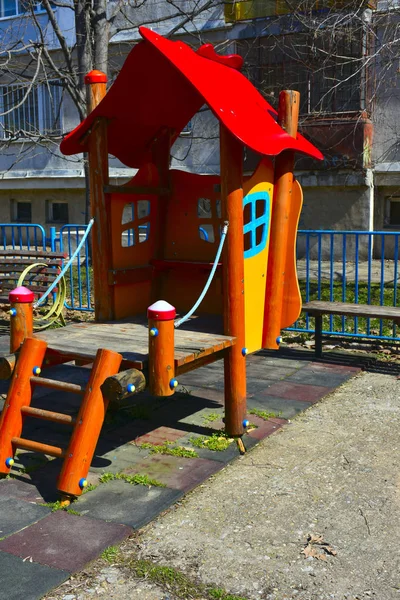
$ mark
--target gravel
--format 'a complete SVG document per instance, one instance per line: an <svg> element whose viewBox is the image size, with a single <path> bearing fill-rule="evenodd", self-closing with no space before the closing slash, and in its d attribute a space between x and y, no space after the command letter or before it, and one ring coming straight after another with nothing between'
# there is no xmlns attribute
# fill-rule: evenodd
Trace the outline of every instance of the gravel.
<svg viewBox="0 0 400 600"><path fill-rule="evenodd" d="M137 580L125 565L129 560L142 558L182 571L194 581L219 587L248 599L283 600L383 600L400 599L400 562L396 539L400 538L399 486L400 482L398 465L400 422L399 380L386 374L363 373L342 386L331 395L296 418L280 432L269 438L187 496L184 501L141 531L139 535L124 543L121 550L122 561L104 570L104 561L98 561L84 574L69 582L48 598L60 600L74 593L77 600L101 597L113 599L175 600L174 594L149 581ZM321 543L312 545L323 556L319 559L302 553L310 536L322 536ZM322 542L328 543L336 555L324 552Z"/></svg>

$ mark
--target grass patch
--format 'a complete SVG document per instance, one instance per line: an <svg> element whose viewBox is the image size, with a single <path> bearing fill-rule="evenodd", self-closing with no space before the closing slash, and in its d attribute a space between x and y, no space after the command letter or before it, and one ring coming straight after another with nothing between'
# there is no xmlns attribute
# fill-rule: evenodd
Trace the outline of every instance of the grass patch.
<svg viewBox="0 0 400 600"><path fill-rule="evenodd" d="M367 282L359 282L357 287L352 281L344 284L340 281L321 281L318 285L318 281L314 280L307 282L303 280L299 282L303 302L315 300L330 301L389 306L399 305L400 295L394 286L392 282L386 282L383 288L380 283L371 283L369 289ZM393 324L386 319L381 323L379 319L370 319L357 317L357 333L374 335L393 336ZM355 332L355 323L354 318L335 315L325 315L323 319L323 330L328 331L351 333ZM297 327L306 327L305 315L303 312L297 321ZM314 318L309 317L309 328L314 329ZM393 302L396 297L396 303Z"/></svg>
<svg viewBox="0 0 400 600"><path fill-rule="evenodd" d="M124 473L104 473L100 476L99 481L101 483L106 483L115 480L121 480L132 485L141 485L149 487L166 487L164 484L154 479L152 479L146 475L140 474L129 475Z"/></svg>
<svg viewBox="0 0 400 600"><path fill-rule="evenodd" d="M221 415L217 413L213 412L210 413L202 417L205 423L211 423L216 421L219 419L221 419Z"/></svg>
<svg viewBox="0 0 400 600"><path fill-rule="evenodd" d="M233 438L228 437L224 432L217 432L209 436L193 437L189 439L190 443L196 447L200 448L204 448L208 449L212 451L222 451L226 450L233 441Z"/></svg>
<svg viewBox="0 0 400 600"><path fill-rule="evenodd" d="M211 587L195 583L187 576L181 572L171 567L156 565L147 560L139 560L131 562L129 566L134 574L137 578L144 579L158 585L166 590L175 597L181 600L186 600L189 598L203 598L209 600L248 600L245 598L230 594L221 588Z"/></svg>
<svg viewBox="0 0 400 600"><path fill-rule="evenodd" d="M98 486L93 484L89 484L83 489L82 494L83 494L87 493L96 489Z"/></svg>
<svg viewBox="0 0 400 600"><path fill-rule="evenodd" d="M195 451L181 446L175 446L173 442L167 441L160 445L154 445L149 443L145 443L141 444L140 448L149 449L151 454L160 454L176 456L188 458L197 458L199 454Z"/></svg>
<svg viewBox="0 0 400 600"><path fill-rule="evenodd" d="M110 546L103 551L101 555L101 558L107 561L107 562L112 563L116 562L120 556L120 548L117 546Z"/></svg>
<svg viewBox="0 0 400 600"><path fill-rule="evenodd" d="M260 418L266 420L267 420L271 418L277 418L283 413L279 412L280 413L269 412L257 409L252 409L248 410L249 414L255 415Z"/></svg>

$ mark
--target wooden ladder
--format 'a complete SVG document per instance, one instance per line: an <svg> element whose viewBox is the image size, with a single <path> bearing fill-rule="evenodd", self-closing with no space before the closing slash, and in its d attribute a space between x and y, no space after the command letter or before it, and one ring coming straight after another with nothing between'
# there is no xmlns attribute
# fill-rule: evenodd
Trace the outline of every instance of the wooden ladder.
<svg viewBox="0 0 400 600"><path fill-rule="evenodd" d="M9 389L0 420L0 474L7 475L14 463L15 450L19 448L39 452L55 457L64 458L57 485L66 504L72 498L80 495L87 484L86 479L104 420L108 402L103 396L100 387L107 377L118 373L122 358L121 354L105 349L98 349L86 389L76 384L38 377L46 353L47 342L34 338L27 338L23 344L14 370ZM57 447L26 439L21 437L24 417L32 417L69 425L74 428L67 448ZM30 407L35 385L82 395L82 402L77 417L61 413Z"/></svg>

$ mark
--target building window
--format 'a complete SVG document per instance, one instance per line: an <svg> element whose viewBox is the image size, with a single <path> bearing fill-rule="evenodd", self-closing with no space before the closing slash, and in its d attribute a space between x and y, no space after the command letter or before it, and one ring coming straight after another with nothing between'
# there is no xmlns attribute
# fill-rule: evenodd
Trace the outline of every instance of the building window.
<svg viewBox="0 0 400 600"><path fill-rule="evenodd" d="M7 139L42 135L47 136L60 136L62 132L62 105L61 101L62 87L54 82L35 86L30 89L27 84L0 85L0 138Z"/></svg>
<svg viewBox="0 0 400 600"><path fill-rule="evenodd" d="M298 33L264 37L237 42L237 51L244 59L244 73L276 109L280 91L284 89L293 89L300 92L301 101L300 114L351 112L361 110L361 79L360 58L362 54L362 42L361 27L356 30L349 26L339 28L334 32L321 30L318 34Z"/></svg>
<svg viewBox="0 0 400 600"><path fill-rule="evenodd" d="M390 196L392 197L386 198L386 207L385 226L392 227L400 227L400 197L396 197Z"/></svg>
<svg viewBox="0 0 400 600"><path fill-rule="evenodd" d="M30 202L20 202L15 200L11 200L11 221L18 223L32 223L32 206Z"/></svg>
<svg viewBox="0 0 400 600"><path fill-rule="evenodd" d="M22 15L30 12L33 7L34 12L40 12L44 10L41 1L23 0L0 0L0 18L4 18L14 16Z"/></svg>
<svg viewBox="0 0 400 600"><path fill-rule="evenodd" d="M59 202L47 201L47 222L63 224L64 225L69 223L69 219L68 202Z"/></svg>

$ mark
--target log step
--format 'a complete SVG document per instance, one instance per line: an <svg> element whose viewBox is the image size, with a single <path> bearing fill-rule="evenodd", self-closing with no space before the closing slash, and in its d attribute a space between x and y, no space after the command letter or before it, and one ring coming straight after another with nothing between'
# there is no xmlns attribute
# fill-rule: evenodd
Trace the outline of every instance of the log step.
<svg viewBox="0 0 400 600"><path fill-rule="evenodd" d="M63 457L65 454L65 450L58 447L37 442L18 437L13 437L11 441L14 447L16 448L28 450L35 452L40 452L47 455L55 457Z"/></svg>
<svg viewBox="0 0 400 600"><path fill-rule="evenodd" d="M76 418L70 415L65 414L52 411L49 411L44 409L40 409L28 406L23 406L21 409L21 413L25 415L30 416L49 421L54 422L65 424L73 426L76 422Z"/></svg>
<svg viewBox="0 0 400 600"><path fill-rule="evenodd" d="M30 378L31 383L44 387L77 394L84 394L86 389L79 385L60 381L34 376Z"/></svg>

